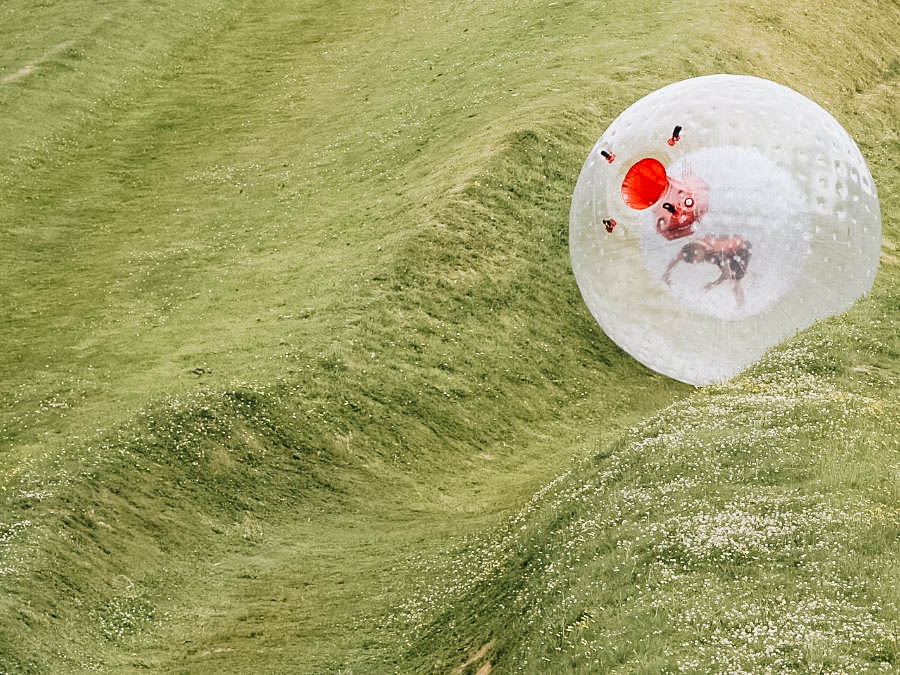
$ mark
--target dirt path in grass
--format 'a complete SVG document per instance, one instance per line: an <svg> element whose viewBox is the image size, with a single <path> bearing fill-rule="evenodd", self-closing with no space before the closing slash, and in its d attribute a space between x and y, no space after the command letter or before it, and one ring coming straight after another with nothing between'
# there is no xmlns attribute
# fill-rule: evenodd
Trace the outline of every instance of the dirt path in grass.
<svg viewBox="0 0 900 675"><path fill-rule="evenodd" d="M461 675L466 669L479 663L493 646L494 642L490 641L485 644L464 663L452 671L453 675ZM492 663L489 661L484 661L480 667L476 672L476 675L489 675L492 669Z"/></svg>
<svg viewBox="0 0 900 675"><path fill-rule="evenodd" d="M0 79L0 84L8 84L24 78L36 72L40 64L48 60L71 45L72 41L66 41L55 46L35 61L28 63L15 72L5 76Z"/></svg>

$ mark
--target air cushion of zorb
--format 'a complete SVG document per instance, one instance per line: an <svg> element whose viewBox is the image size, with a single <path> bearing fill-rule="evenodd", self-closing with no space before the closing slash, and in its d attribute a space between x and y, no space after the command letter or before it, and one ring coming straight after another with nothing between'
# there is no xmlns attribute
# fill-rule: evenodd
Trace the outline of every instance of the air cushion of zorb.
<svg viewBox="0 0 900 675"><path fill-rule="evenodd" d="M859 149L838 122L820 106L785 86L750 76L711 75L673 83L637 101L614 120L590 153L575 186L570 216L570 254L574 274L587 306L606 334L628 353L651 369L690 384L705 384L731 377L758 359L769 348L820 319L846 310L871 289L880 255L881 220L876 188Z"/></svg>

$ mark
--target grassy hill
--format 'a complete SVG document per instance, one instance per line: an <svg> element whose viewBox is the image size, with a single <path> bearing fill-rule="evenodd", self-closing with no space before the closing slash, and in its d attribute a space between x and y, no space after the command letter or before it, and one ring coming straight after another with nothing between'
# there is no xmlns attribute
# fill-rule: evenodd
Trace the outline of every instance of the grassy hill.
<svg viewBox="0 0 900 675"><path fill-rule="evenodd" d="M0 380L0 671L324 672L495 671L877 672L898 667L900 472L898 381L898 103L900 8L883 0L811 9L799 2L663 3L606 2L380 3L207 0L34 3L12 1L0 8L0 254L3 343ZM575 178L595 139L624 106L668 82L711 72L749 73L788 84L830 110L857 141L876 179L885 223L881 267L872 294L849 312L807 330L732 383L697 390L654 374L625 355L599 331L582 303L567 261L568 206Z"/></svg>

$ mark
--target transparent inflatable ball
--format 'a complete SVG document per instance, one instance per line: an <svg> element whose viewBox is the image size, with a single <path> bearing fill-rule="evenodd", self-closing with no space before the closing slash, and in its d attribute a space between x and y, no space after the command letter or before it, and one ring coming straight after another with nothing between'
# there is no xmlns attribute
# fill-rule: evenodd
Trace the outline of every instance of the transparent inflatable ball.
<svg viewBox="0 0 900 675"><path fill-rule="evenodd" d="M838 122L819 105L785 86L750 76L712 75L673 83L638 100L617 117L592 149L576 183L570 213L570 254L574 275L588 308L607 335L631 356L655 371L691 384L705 384L730 378L755 361L771 347L822 318L845 311L872 288L880 254L881 218L875 185L859 149Z"/></svg>

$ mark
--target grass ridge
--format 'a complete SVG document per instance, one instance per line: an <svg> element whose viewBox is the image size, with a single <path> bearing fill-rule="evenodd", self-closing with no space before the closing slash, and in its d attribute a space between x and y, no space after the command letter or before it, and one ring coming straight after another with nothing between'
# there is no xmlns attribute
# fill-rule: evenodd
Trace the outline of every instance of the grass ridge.
<svg viewBox="0 0 900 675"><path fill-rule="evenodd" d="M373 290L372 316L386 319L353 321L347 348L335 346L318 355L291 349L283 357L296 368L280 382L205 390L153 404L117 430L39 460L2 491L8 522L19 523L16 554L30 550L35 556L7 569L4 579L54 611L28 617L31 639L5 646L2 661L39 670L42 636L73 631L80 646L60 662L71 665L89 656L88 645L118 640L150 628L162 613L163 594L177 593L179 572L172 560L208 557L219 539L244 539L236 522L280 522L289 512L345 509L396 480L417 482L412 473L469 464L478 450L543 434L539 423L548 401L564 410L586 398L582 383L558 379L563 359L577 360L594 388L605 379L602 364L615 364L652 380L662 379L629 360L598 331L582 306L569 271L566 244L568 186L577 167L572 163L591 123L582 113L554 126L509 132L481 171L435 206L433 220L402 237L377 283L388 290ZM550 316L528 332L515 332L515 342L485 341L481 367L457 337L461 331L488 336L477 308L488 307L500 326L522 321L521 312L538 308L556 314L561 301L580 319L582 338L567 346L554 337ZM378 374L364 345L410 329L415 336L385 369L407 371L402 381ZM69 588L63 569L91 569L95 579L89 588ZM121 604L137 603L145 619L98 620ZM465 421L479 411L494 410L490 428L473 427ZM88 609L59 599L86 595L97 598ZM9 634L25 617L5 614ZM121 595L120 578L130 579L131 595ZM94 627L83 636L85 612ZM399 321L390 312L395 307L405 308ZM512 350L517 361L501 368ZM435 453L421 451L439 443Z"/></svg>

